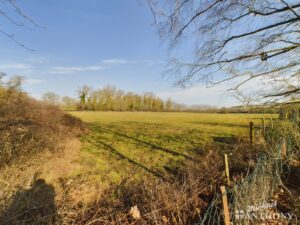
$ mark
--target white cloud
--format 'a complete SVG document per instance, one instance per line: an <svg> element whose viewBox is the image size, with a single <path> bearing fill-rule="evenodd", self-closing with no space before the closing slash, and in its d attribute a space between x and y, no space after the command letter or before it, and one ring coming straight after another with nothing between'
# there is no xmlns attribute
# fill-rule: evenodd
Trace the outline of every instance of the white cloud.
<svg viewBox="0 0 300 225"><path fill-rule="evenodd" d="M4 64L0 64L0 70L13 69L27 69L31 68L31 65L27 64L19 63L6 63Z"/></svg>
<svg viewBox="0 0 300 225"><path fill-rule="evenodd" d="M115 59L105 59L100 62L107 65L111 65L126 64L135 63L136 61L127 60L123 59L113 58Z"/></svg>
<svg viewBox="0 0 300 225"><path fill-rule="evenodd" d="M26 59L26 61L31 63L38 64L46 63L48 61L47 58L38 56L34 56L36 57L31 57Z"/></svg>
<svg viewBox="0 0 300 225"><path fill-rule="evenodd" d="M158 64L162 64L163 62L164 61L156 60L130 60L115 58L111 58L113 59L105 59L100 62L106 65L112 65L129 64L138 64L136 63L143 64L151 65Z"/></svg>
<svg viewBox="0 0 300 225"><path fill-rule="evenodd" d="M64 66L52 65L52 66L47 63L49 61L45 58L36 56L36 57L27 58L24 62L29 62L27 63L0 63L0 71L11 73L20 73L23 75L28 75L33 73L37 73L37 72L45 74L67 74L89 72L94 72L112 68L116 66L123 65L132 64L132 65L136 64L140 64L151 65L161 63L161 61L153 60L129 60L118 58L110 58L101 60L100 62L94 65L81 66Z"/></svg>
<svg viewBox="0 0 300 225"><path fill-rule="evenodd" d="M50 73L55 74L68 74L72 73L89 72L98 71L110 68L112 66L120 65L123 64L127 64L136 63L136 61L132 61L123 59L114 58L112 59L105 59L101 61L98 65L86 66L57 66L53 67L50 69Z"/></svg>
<svg viewBox="0 0 300 225"><path fill-rule="evenodd" d="M204 83L200 84L200 83L189 88L180 88L178 87L170 88L166 91L161 92L157 94L159 96L165 99L170 98L176 102L189 105L198 104L210 105L215 106L226 106L239 105L244 103L234 97L234 92L228 90L234 88L240 81L237 80L233 81L221 83L211 87L207 87ZM270 91L270 84L264 83L259 79L254 79L247 82L238 89L244 97L253 97L252 101L259 101L260 99L259 95L262 94L262 91Z"/></svg>
<svg viewBox="0 0 300 225"><path fill-rule="evenodd" d="M25 84L32 85L43 83L45 82L45 80L37 79L29 79L31 78L25 80Z"/></svg>
<svg viewBox="0 0 300 225"><path fill-rule="evenodd" d="M147 64L148 65L163 64L164 62L160 60L143 60L140 62Z"/></svg>
<svg viewBox="0 0 300 225"><path fill-rule="evenodd" d="M99 64L90 66L60 66L52 67L50 71L50 73L55 74L67 74L72 73L89 72L98 71L110 68L110 66L124 64L128 64L136 62L123 59L113 58L111 59L106 59L102 60Z"/></svg>
<svg viewBox="0 0 300 225"><path fill-rule="evenodd" d="M86 72L97 71L105 69L107 69L108 68L102 65L95 65L93 66L70 66L72 67L64 66L52 67L50 71L50 73L55 74L67 74L71 73Z"/></svg>
<svg viewBox="0 0 300 225"><path fill-rule="evenodd" d="M164 99L170 98L176 102L184 104L193 105L195 104L200 105L222 106L226 106L236 104L236 100L232 97L228 91L227 92L228 86L220 85L208 88L204 84L200 84L189 88L172 88L167 91L158 93L156 94Z"/></svg>

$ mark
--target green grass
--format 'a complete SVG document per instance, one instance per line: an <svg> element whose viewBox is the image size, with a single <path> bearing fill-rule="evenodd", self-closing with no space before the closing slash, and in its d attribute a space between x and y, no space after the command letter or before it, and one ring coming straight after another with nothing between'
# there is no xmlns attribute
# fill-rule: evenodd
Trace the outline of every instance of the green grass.
<svg viewBox="0 0 300 225"><path fill-rule="evenodd" d="M186 163L193 161L197 161L197 156L209 146L214 146L211 144L217 144L216 140L229 138L236 136L240 137L248 135L248 127L250 120L259 125L261 122L261 117L270 117L273 115L241 114L214 114L184 113L120 112L72 112L72 114L89 123L91 133L82 138L83 144L81 164L83 169L82 173L89 174L89 178L98 180L104 184L120 182L123 178L130 177L137 179L144 176L163 176Z"/></svg>

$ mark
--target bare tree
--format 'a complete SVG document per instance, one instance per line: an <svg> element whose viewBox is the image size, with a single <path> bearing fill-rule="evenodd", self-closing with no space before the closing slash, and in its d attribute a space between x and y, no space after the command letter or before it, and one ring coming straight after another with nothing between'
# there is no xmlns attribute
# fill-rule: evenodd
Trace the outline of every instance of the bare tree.
<svg viewBox="0 0 300 225"><path fill-rule="evenodd" d="M85 85L83 86L78 89L78 93L80 100L80 106L81 110L82 110L86 109L87 105L92 89L90 86Z"/></svg>
<svg viewBox="0 0 300 225"><path fill-rule="evenodd" d="M148 0L151 9L155 17L155 21L159 28L160 34L168 40L172 49L181 46L187 49L187 43L195 42L192 59L173 59L172 73L177 75L177 84L186 85L205 80L209 87L226 81L235 82L231 90L239 91L240 87L253 80L257 84L265 84L260 96L269 99L276 100L300 93L299 73L300 65L299 55L300 39L300 0L167 0L163 1L153 0Z"/></svg>
<svg viewBox="0 0 300 225"><path fill-rule="evenodd" d="M67 96L63 96L61 100L62 100L62 104L65 110L75 110L78 104L78 103L77 99Z"/></svg>
<svg viewBox="0 0 300 225"><path fill-rule="evenodd" d="M34 30L38 28L42 28L43 27L38 24L37 24L35 20L25 13L21 7L17 4L16 0L1 0L0 3L0 17L1 17L15 27L20 28L25 28L30 30ZM1 33L9 38L22 47L30 51L34 51L34 50L28 47L16 38L14 33L8 32L9 28L4 26L0 24L0 33ZM2 24L5 24L5 21L3 21Z"/></svg>
<svg viewBox="0 0 300 225"><path fill-rule="evenodd" d="M55 105L59 105L60 103L60 96L56 94L53 92L48 92L44 93L42 97L43 101L44 101L48 104Z"/></svg>

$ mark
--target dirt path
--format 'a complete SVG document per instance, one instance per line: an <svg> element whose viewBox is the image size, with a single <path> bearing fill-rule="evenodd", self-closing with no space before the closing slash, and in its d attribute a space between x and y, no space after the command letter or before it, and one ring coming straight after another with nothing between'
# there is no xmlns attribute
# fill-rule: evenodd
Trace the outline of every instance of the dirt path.
<svg viewBox="0 0 300 225"><path fill-rule="evenodd" d="M44 179L47 181L45 182L54 183L59 179L62 178L66 178L68 177L80 169L80 165L78 162L80 155L81 142L77 139L71 139L66 142L64 149L62 150L64 151L54 154L48 153L45 160L44 161L41 166L41 171L39 177Z"/></svg>
<svg viewBox="0 0 300 225"><path fill-rule="evenodd" d="M48 152L46 151L26 160L21 161L13 165L1 169L0 174L0 225L5 221L5 224L18 224L25 221L29 224L33 221L27 221L27 219L40 220L41 223L47 221L46 225L53 217L54 219L57 212L56 207L56 203L57 199L62 197L63 194L60 189L60 180L63 179L65 180L78 170L81 167L77 161L79 159L80 155L81 142L77 139L68 139L63 148L55 153Z"/></svg>

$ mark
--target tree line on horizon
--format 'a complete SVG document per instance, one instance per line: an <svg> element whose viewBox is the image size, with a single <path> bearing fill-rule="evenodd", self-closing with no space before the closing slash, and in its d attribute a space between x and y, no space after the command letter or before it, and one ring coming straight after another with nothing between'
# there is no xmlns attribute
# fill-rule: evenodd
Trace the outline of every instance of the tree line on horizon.
<svg viewBox="0 0 300 225"><path fill-rule="evenodd" d="M174 102L170 99L165 101L158 97L153 93L149 92L142 94L137 94L133 92L126 92L113 86L107 86L95 90L91 87L87 86L84 86L79 89L79 109L84 110L92 110L99 111L97 110L110 111L168 111L179 110L182 106Z"/></svg>
<svg viewBox="0 0 300 225"><path fill-rule="evenodd" d="M90 86L84 85L78 89L78 99L65 96L60 99L60 96L52 92L48 92L43 95L43 100L50 104L59 105L68 110L80 110L103 111L158 111L181 111L185 109L185 105L176 103L169 98L169 99L165 101L154 94L155 93L147 92L142 94L138 94L133 92L127 92L118 88L109 85L98 89L94 89Z"/></svg>
<svg viewBox="0 0 300 225"><path fill-rule="evenodd" d="M74 98L67 96L62 97L52 92L48 92L43 95L43 100L49 104L59 106L66 110L75 110L106 111L139 111L162 112L195 112L218 113L276 113L279 111L271 105L254 105L246 106L244 105L228 107L216 107L205 105L191 105L179 104L170 99L164 100L160 98L150 91L142 94L138 94L133 92L127 92L116 87L109 85L98 89L94 89L90 86L84 85L78 89L78 98Z"/></svg>

